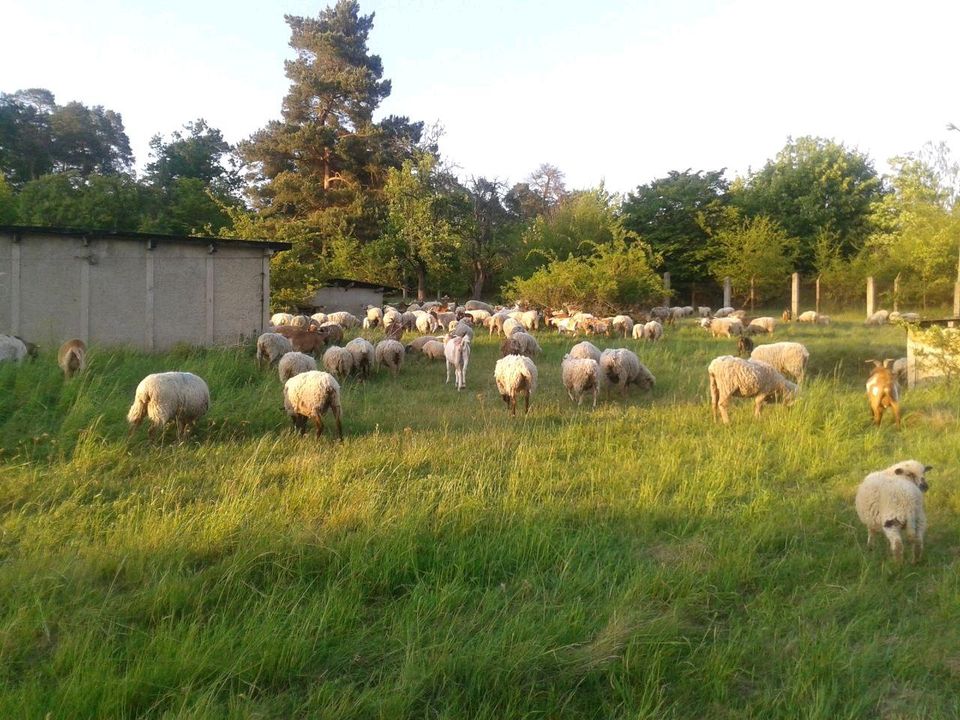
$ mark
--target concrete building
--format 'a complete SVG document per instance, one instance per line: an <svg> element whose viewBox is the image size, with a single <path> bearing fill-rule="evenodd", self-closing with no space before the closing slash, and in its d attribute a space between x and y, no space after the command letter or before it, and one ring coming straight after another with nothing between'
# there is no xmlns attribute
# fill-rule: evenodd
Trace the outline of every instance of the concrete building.
<svg viewBox="0 0 960 720"><path fill-rule="evenodd" d="M907 386L911 389L926 382L951 376L955 378L960 372L960 352L956 352L960 344L960 317L955 317L936 320L923 320L916 329L912 327L908 332L907 355ZM941 336L938 343L931 336L933 326L939 327Z"/></svg>
<svg viewBox="0 0 960 720"><path fill-rule="evenodd" d="M361 318L365 316L365 310L368 305L379 307L383 305L383 297L385 292L401 292L396 288L353 280L336 278L327 280L326 286L317 290L307 304L312 312L322 311L328 313L338 311L347 311Z"/></svg>
<svg viewBox="0 0 960 720"><path fill-rule="evenodd" d="M199 345L228 345L262 332L270 317L270 256L291 246L287 243L34 227L0 226L0 333L14 334L53 350L64 340L77 337L92 345L120 345L149 350L163 350L179 343Z"/></svg>

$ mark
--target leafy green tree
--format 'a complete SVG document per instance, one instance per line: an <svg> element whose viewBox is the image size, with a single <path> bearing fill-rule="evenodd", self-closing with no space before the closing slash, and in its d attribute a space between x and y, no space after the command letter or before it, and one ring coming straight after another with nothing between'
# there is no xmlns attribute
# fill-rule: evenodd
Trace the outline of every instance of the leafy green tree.
<svg viewBox="0 0 960 720"><path fill-rule="evenodd" d="M683 172L672 171L665 177L640 186L626 198L621 210L625 227L640 235L663 258L664 268L670 271L673 278L682 282L702 282L710 277L706 254L710 237L709 232L719 221L728 202L728 183L723 179L724 170L692 173L689 169Z"/></svg>
<svg viewBox="0 0 960 720"><path fill-rule="evenodd" d="M749 176L744 184L732 193L732 200L749 216L765 216L775 221L788 235L798 240L797 266L800 271L814 270L814 249L821 232L826 231L835 237L842 257L849 258L857 252L871 232L871 207L883 194L882 183L868 156L830 140L812 137L803 137L796 140L790 139L785 147L757 173Z"/></svg>
<svg viewBox="0 0 960 720"><path fill-rule="evenodd" d="M209 126L203 118L185 124L183 131L175 131L168 142L160 135L154 135L150 142L152 161L144 168L147 181L159 187L169 187L174 181L185 178L201 180L207 185L222 192L235 191L238 182L237 173L227 165L232 148L224 139L220 130Z"/></svg>
<svg viewBox="0 0 960 720"><path fill-rule="evenodd" d="M465 196L469 205L470 220L464 239L463 252L472 274L471 297L480 299L493 278L505 269L517 246L519 222L506 208L503 201L504 189L501 183L481 177L471 179L465 191Z"/></svg>
<svg viewBox="0 0 960 720"><path fill-rule="evenodd" d="M53 171L52 142L50 119L56 106L53 94L44 89L29 89L10 94L0 93L0 172L4 173L11 184L16 187Z"/></svg>
<svg viewBox="0 0 960 720"><path fill-rule="evenodd" d="M755 303L774 298L782 291L789 275L793 270L797 249L797 240L791 237L773 219L763 216L741 219L736 211L732 209L727 213L727 222L711 236L715 255L710 264L711 273L718 282L729 275L732 282L734 295L742 301L750 298L752 287Z"/></svg>
<svg viewBox="0 0 960 720"><path fill-rule="evenodd" d="M76 172L66 172L41 177L26 184L17 196L19 221L24 224L42 226L135 231L140 229L142 203L141 188L131 176L121 174L104 176L96 175L85 178Z"/></svg>
<svg viewBox="0 0 960 720"><path fill-rule="evenodd" d="M0 224L13 224L17 222L17 200L12 188L1 173L0 176Z"/></svg>

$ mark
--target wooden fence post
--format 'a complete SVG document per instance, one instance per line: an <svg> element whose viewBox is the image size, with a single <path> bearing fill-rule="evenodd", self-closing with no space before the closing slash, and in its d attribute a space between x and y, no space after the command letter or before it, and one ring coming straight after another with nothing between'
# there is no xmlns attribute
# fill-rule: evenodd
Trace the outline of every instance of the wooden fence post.
<svg viewBox="0 0 960 720"><path fill-rule="evenodd" d="M731 307L732 289L731 278L728 276L724 278L723 291L723 307Z"/></svg>
<svg viewBox="0 0 960 720"><path fill-rule="evenodd" d="M815 286L815 309L816 313L820 314L821 300L821 277L823 276L818 275Z"/></svg>
<svg viewBox="0 0 960 720"><path fill-rule="evenodd" d="M800 313L800 278L799 273L794 272L791 277L791 312L792 318L795 322Z"/></svg>
<svg viewBox="0 0 960 720"><path fill-rule="evenodd" d="M664 298L664 305L669 307L670 303L671 293L671 277L670 272L663 272L663 284L665 293Z"/></svg>
<svg viewBox="0 0 960 720"><path fill-rule="evenodd" d="M874 314L876 302L875 282L873 276L868 276L866 288L866 314L868 318Z"/></svg>

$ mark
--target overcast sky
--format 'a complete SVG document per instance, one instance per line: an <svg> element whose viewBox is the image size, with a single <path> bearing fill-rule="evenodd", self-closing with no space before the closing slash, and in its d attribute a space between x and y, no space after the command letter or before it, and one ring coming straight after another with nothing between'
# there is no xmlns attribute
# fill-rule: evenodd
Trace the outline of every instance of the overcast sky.
<svg viewBox="0 0 960 720"><path fill-rule="evenodd" d="M819 134L868 153L882 171L888 156L918 150L927 141L947 140L960 157L960 133L946 131L947 122L960 123L958 35L960 4L957 0L709 0L641 2L581 1L528 2L437 0L360 0L363 13L376 12L369 49L380 56L394 90L379 114L400 114L444 126L441 151L465 175L484 175L515 183L544 161L562 168L572 188L606 182L608 189L624 192L673 170L728 168L728 177L759 167L792 137ZM157 132L168 133L201 116L236 143L278 115L288 84L282 62L291 55L283 13L315 16L325 4L305 1L158 0L0 0L4 30L0 51L0 92L40 86L53 90L59 103L101 104L122 114L140 168L148 161L148 139Z"/></svg>

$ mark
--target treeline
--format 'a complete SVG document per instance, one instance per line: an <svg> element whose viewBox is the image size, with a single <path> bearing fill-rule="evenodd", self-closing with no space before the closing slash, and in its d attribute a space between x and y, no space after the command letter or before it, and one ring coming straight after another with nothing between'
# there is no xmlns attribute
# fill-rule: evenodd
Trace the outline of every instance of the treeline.
<svg viewBox="0 0 960 720"><path fill-rule="evenodd" d="M274 259L273 284L278 305L294 307L328 277L347 277L398 286L415 295L498 296L545 305L572 303L602 309L649 302L664 295L658 274L669 269L675 287L708 286L724 276L732 277L738 302L776 300L793 270L824 277L824 288L840 301L859 294L867 273L889 282L899 274L906 301L943 302L952 287L960 228L957 211L958 168L943 144L891 160L892 176L880 177L869 156L831 140L807 137L792 140L758 171L728 181L723 170L672 172L621 197L600 188L569 190L560 169L546 163L512 186L496 178L458 178L439 152L440 131L405 117L373 118L392 88L379 57L369 51L367 39L374 20L352 0L341 0L314 18L286 16L296 56L284 65L290 84L279 117L234 147L201 119L151 141L150 161L138 177L120 114L75 102L60 106L46 89L0 94L0 222L186 234L199 233L291 241L294 249Z"/></svg>

